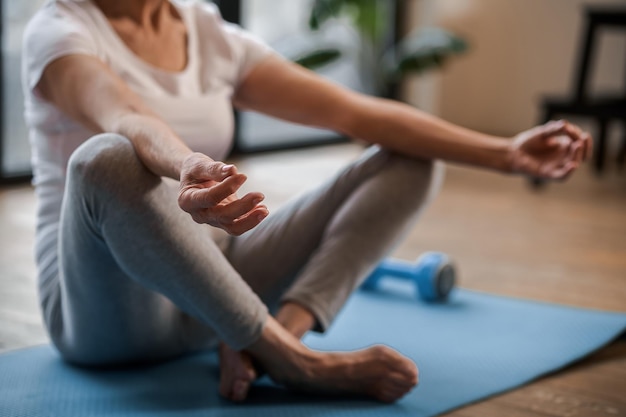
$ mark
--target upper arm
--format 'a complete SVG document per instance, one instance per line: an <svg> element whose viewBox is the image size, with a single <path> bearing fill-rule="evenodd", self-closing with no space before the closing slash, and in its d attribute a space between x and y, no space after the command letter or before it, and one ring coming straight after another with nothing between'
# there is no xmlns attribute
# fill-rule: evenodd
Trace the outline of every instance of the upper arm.
<svg viewBox="0 0 626 417"><path fill-rule="evenodd" d="M349 133L352 121L356 119L355 113L358 111L359 105L366 98L358 94L331 82L295 64L272 55L258 64L241 84L235 93L234 100L235 106L244 109L249 109L292 122L335 130L344 133Z"/></svg>
<svg viewBox="0 0 626 417"><path fill-rule="evenodd" d="M46 66L36 87L40 94L45 100L49 101L75 120L97 131L114 131L116 122L122 115L130 113L140 113L149 114L148 110L139 97L130 90L124 82L96 57L84 55L67 55L57 59Z"/></svg>
<svg viewBox="0 0 626 417"><path fill-rule="evenodd" d="M23 49L23 84L26 93L52 103L72 118L97 131L111 130L111 123L115 114L141 105L138 98L127 88L122 80L110 71L101 59L101 46L86 23L78 17L80 13L71 5L59 2L50 2L43 6L28 23L24 34Z"/></svg>

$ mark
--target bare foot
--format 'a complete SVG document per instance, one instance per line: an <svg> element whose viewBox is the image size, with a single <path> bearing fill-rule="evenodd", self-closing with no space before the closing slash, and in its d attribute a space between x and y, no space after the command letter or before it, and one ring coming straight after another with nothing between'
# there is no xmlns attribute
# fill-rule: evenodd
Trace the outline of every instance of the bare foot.
<svg viewBox="0 0 626 417"><path fill-rule="evenodd" d="M276 380L281 380L286 386L311 392L363 394L384 402L393 402L401 398L414 388L418 382L418 369L412 361L389 347L379 345L353 352L313 352L313 360L310 366L305 366L301 375L294 377L280 375L280 368L276 374Z"/></svg>
<svg viewBox="0 0 626 417"><path fill-rule="evenodd" d="M364 394L384 402L392 402L401 398L418 384L418 370L414 362L389 347L383 346L376 346L353 352L320 352L310 350L275 321L270 318L266 324L261 338L248 349L267 371L270 377L277 382L289 387L310 392Z"/></svg>
<svg viewBox="0 0 626 417"><path fill-rule="evenodd" d="M249 354L233 350L221 342L219 350L220 370L220 381L219 394L232 401L240 402L246 399L251 383L258 378L258 374L253 365L252 358Z"/></svg>
<svg viewBox="0 0 626 417"><path fill-rule="evenodd" d="M222 342L219 349L220 361L220 384L219 391L222 396L232 401L240 402L245 400L252 382L264 374L262 370L256 367L249 353L232 350ZM312 313L304 307L294 302L287 302L279 309L276 319L282 326L299 340L306 332L312 328L315 323L315 319Z"/></svg>

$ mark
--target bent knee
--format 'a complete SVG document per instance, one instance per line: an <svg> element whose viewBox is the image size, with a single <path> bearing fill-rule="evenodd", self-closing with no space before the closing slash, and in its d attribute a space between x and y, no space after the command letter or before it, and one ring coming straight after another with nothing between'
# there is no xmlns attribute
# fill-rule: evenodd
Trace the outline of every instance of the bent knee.
<svg viewBox="0 0 626 417"><path fill-rule="evenodd" d="M141 162L130 140L123 136L116 134L106 133L94 136L79 146L70 157L68 165L68 176L74 185L80 185L88 187L97 184L98 189L105 189L116 190L126 187L131 184L137 185L149 180L153 180L157 177L149 172Z"/></svg>
<svg viewBox="0 0 626 417"><path fill-rule="evenodd" d="M441 161L409 157L403 155L392 153L389 157L389 162L390 168L393 172L394 182L401 185L405 188L404 192L425 198L430 201L437 194L441 187L445 176L445 164Z"/></svg>
<svg viewBox="0 0 626 417"><path fill-rule="evenodd" d="M116 167L128 162L129 159L136 158L133 146L128 139L123 136L115 134L106 133L94 136L83 143L73 152L69 160L68 169L71 173L75 173L83 177L91 175L94 171L99 173L106 170L116 169Z"/></svg>

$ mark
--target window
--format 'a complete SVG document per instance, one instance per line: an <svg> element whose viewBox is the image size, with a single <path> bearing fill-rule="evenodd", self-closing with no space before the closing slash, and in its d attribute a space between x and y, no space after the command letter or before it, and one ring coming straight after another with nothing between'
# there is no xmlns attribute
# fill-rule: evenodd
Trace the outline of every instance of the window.
<svg viewBox="0 0 626 417"><path fill-rule="evenodd" d="M3 95L0 104L0 118L2 128L0 132L0 175L3 180L28 177L30 173L30 148L28 140L28 134L23 117L23 96L21 88L21 56L22 36L26 23L30 17L43 2L43 0L23 0L17 1L3 0L0 15L1 26L0 35L2 43L2 51L0 65L2 80L0 91Z"/></svg>
<svg viewBox="0 0 626 417"><path fill-rule="evenodd" d="M369 78L370 72L360 70L362 66L363 50L357 30L348 23L338 20L330 22L319 31L311 32L308 27L308 20L313 0L221 0L220 4L224 18L239 23L245 28L261 38L285 57L293 59L317 48L332 47L341 50L340 59L316 71L322 76L356 90L368 93L376 93L375 83ZM250 112L240 112L238 119L238 134L236 140L239 149L245 151L260 150L329 142L341 139L338 135L332 132L295 125ZM394 19L394 2L388 0L380 1L381 7L388 8L381 15ZM395 21L383 22L393 38L395 29Z"/></svg>

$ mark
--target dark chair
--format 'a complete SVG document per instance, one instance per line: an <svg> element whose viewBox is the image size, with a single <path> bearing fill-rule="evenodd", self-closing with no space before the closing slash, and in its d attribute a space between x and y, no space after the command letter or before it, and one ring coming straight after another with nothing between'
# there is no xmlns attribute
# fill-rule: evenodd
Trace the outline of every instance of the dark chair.
<svg viewBox="0 0 626 417"><path fill-rule="evenodd" d="M586 9L586 28L582 41L582 50L579 57L579 64L577 69L575 89L573 97L568 99L547 97L542 100L543 122L548 121L558 116L580 116L589 118L594 120L598 128L594 143L595 147L594 166L597 173L602 173L605 162L607 132L609 124L615 121L620 121L626 127L626 84L623 92L606 96L592 97L588 96L589 70L595 55L596 36L601 28L607 27L618 28L626 30L626 8L605 8L592 7ZM618 167L622 168L626 157L626 134L622 141L617 158Z"/></svg>

